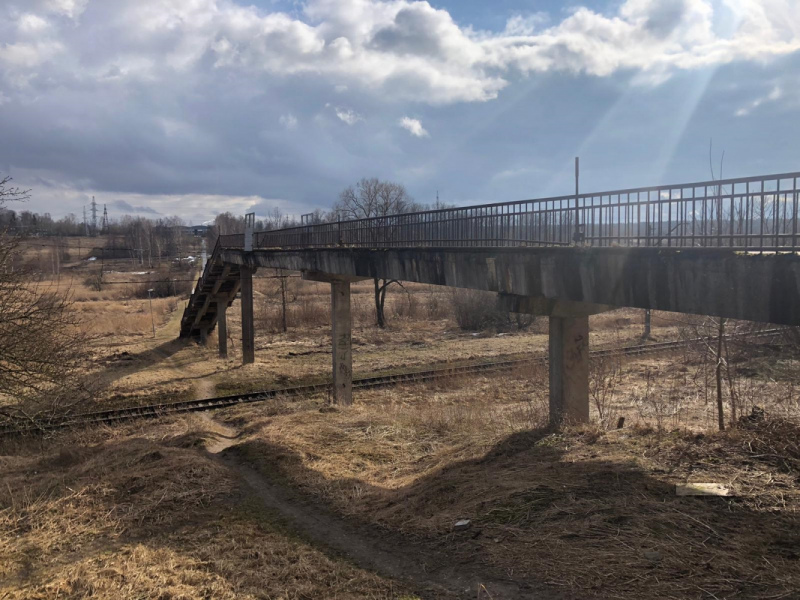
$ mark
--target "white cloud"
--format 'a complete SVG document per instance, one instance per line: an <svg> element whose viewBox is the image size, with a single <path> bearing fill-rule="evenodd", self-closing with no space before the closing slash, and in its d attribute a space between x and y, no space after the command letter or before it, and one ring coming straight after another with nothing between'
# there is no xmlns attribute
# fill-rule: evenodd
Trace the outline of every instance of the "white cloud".
<svg viewBox="0 0 800 600"><path fill-rule="evenodd" d="M447 11L433 8L428 2L404 0L309 0L298 17L278 12L271 13L227 0L119 0L87 4L87 0L6 0L12 11L23 11L41 18L51 14L69 16L79 25L53 24L51 28L62 28L48 44L24 45L0 27L6 43L2 58L9 69L34 69L47 62L82 79L97 79L114 64L130 78L153 83L170 79L176 73L222 70L290 76L306 74L329 80L332 85L368 91L396 101L411 100L437 104L491 100L516 76L556 71L581 72L603 77L621 70L639 72L640 80L655 84L669 78L675 71L715 66L737 61L763 61L800 50L800 3L795 0L624 0L615 13L605 14L581 6L561 21L546 27L543 16L513 17L501 33L488 33L457 25ZM112 44L98 52L87 41L100 38ZM726 32L720 24L737 23Z"/></svg>
<svg viewBox="0 0 800 600"><path fill-rule="evenodd" d="M776 85L769 94L758 98L737 110L736 115L740 117L746 116L763 104L769 102L774 102L781 99L784 95L781 87Z"/></svg>
<svg viewBox="0 0 800 600"><path fill-rule="evenodd" d="M86 10L89 0L27 0L26 4L32 9L38 9L48 13L62 15L74 19L80 16Z"/></svg>
<svg viewBox="0 0 800 600"><path fill-rule="evenodd" d="M297 127L298 121L296 117L290 113L283 115L281 115L279 119L279 123L288 130L292 130Z"/></svg>
<svg viewBox="0 0 800 600"><path fill-rule="evenodd" d="M337 117L346 124L351 126L360 121L363 120L363 117L353 110L349 109L340 108L336 107L335 112Z"/></svg>
<svg viewBox="0 0 800 600"><path fill-rule="evenodd" d="M516 15L508 19L503 34L506 36L532 36L536 30L542 27L549 19L546 13L534 13L536 14L526 16Z"/></svg>
<svg viewBox="0 0 800 600"><path fill-rule="evenodd" d="M38 34L50 27L48 21L38 15L27 13L20 16L17 23L18 31L22 34Z"/></svg>
<svg viewBox="0 0 800 600"><path fill-rule="evenodd" d="M408 131L413 136L422 138L425 137L429 137L429 133L422 125L420 120L405 116L398 122L399 126Z"/></svg>

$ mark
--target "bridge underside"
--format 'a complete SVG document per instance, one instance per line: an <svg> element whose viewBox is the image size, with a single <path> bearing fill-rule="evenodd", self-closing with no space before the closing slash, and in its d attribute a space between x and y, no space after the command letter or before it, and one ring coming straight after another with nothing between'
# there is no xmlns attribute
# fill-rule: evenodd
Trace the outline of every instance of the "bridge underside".
<svg viewBox="0 0 800 600"><path fill-rule="evenodd" d="M632 307L800 326L800 257L793 254L750 254L724 249L600 248L560 247L556 248L399 248L383 249L337 248L296 250L258 249L249 252L239 249L218 249L193 299L194 313L187 308L182 335L201 337L218 321L223 325L225 309L241 287L243 343L245 362L253 362L252 273L260 267L300 271L309 279L332 283L334 397L339 403L351 403L350 282L375 277L497 292L499 305L507 310L550 317L550 412L552 422L588 421L588 315L619 307Z"/></svg>
<svg viewBox="0 0 800 600"><path fill-rule="evenodd" d="M464 288L469 288L555 301L660 310L788 325L800 325L800 257L794 254L750 254L723 249L605 248L505 248L323 249L298 251L258 250L248 253L238 250L222 250L221 261L232 264L276 268L346 277L377 277Z"/></svg>

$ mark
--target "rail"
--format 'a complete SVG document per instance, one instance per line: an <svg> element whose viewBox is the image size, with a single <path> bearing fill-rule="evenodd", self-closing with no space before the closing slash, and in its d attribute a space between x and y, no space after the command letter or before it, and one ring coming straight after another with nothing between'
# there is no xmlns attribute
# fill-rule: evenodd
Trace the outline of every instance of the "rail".
<svg viewBox="0 0 800 600"><path fill-rule="evenodd" d="M623 246L627 247L732 248L750 251L795 251L800 243L798 225L800 190L798 184L799 172L774 175L639 188L408 213L307 225L255 233L255 248L404 247L520 247L583 245L597 247ZM242 234L219 237L222 247L243 247Z"/></svg>
<svg viewBox="0 0 800 600"><path fill-rule="evenodd" d="M297 397L329 392L331 383L322 381L304 385L272 389L205 399L137 406L86 413L68 415L41 423L0 423L0 437L40 433L73 427L97 424L111 424L141 418L152 418L172 414L211 410L246 403L259 402L278 397ZM506 371L526 365L547 363L547 355L542 354L522 358L505 356L498 359L457 364L438 364L431 369L409 370L388 374L374 374L353 380L353 389L370 389L432 381L460 376ZM598 358L613 356L639 356L671 351L701 343L710 343L713 338L700 337L694 338L629 346L601 348L590 351L590 356ZM782 329L769 329L764 331L727 334L726 339L744 338L749 339L773 337L784 333Z"/></svg>

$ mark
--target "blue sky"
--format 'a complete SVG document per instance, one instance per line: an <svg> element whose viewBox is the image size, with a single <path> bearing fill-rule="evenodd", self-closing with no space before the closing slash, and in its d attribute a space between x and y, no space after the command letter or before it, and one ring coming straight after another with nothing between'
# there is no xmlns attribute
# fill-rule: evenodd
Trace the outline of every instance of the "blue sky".
<svg viewBox="0 0 800 600"><path fill-rule="evenodd" d="M418 201L432 203L438 191L443 201L465 204L562 194L571 191L573 156L582 156L582 189L589 191L708 179L709 140L713 138L716 158L725 150L724 175L740 176L800 170L797 139L800 125L800 3L793 0L627 0L571 3L515 0L426 2L366 0L260 0L256 3L227 0L0 0L0 136L0 170L34 191L29 208L54 214L79 213L94 194L112 213L176 214L190 221L204 221L221 210L266 212L275 207L294 215L332 205L341 189L362 177L376 176L403 182Z"/></svg>

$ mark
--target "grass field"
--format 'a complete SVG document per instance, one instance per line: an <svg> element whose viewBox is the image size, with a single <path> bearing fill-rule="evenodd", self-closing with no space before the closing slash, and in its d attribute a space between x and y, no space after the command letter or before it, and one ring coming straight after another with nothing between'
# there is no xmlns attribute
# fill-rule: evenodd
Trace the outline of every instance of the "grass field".
<svg viewBox="0 0 800 600"><path fill-rule="evenodd" d="M0 598L593 598L791 598L800 588L798 514L800 381L797 348L784 340L731 341L723 372L726 416L735 408L739 422L726 432L716 432L715 363L703 346L660 355L592 360L590 383L592 425L555 432L547 429L547 371L535 363L510 373L458 377L433 383L357 392L352 408L333 407L324 395L291 401L283 398L221 411L58 434L44 438L0 440ZM229 311L229 359L217 357L215 333L206 347L176 339L186 296L174 294L149 301L142 293L153 280L195 278L197 272L120 261L104 265L103 285L92 285L97 261L76 261L38 283L71 294L91 358L87 373L99 391L83 409L206 397L328 377L330 368L329 290L322 284L287 279L287 333L282 331L280 282L269 271L256 274L256 363L242 367L238 300ZM541 318L525 329L465 331L457 326L451 290L420 285L393 286L387 301L388 329L375 328L370 282L354 285L353 363L356 374L503 356L540 355L547 347L547 321ZM596 349L640 341L643 311L623 309L591 317L591 345ZM701 320L654 312L652 338L661 341L704 332ZM677 497L676 484L717 483L729 489L726 497ZM453 529L458 520L469 520L467 528Z"/></svg>

